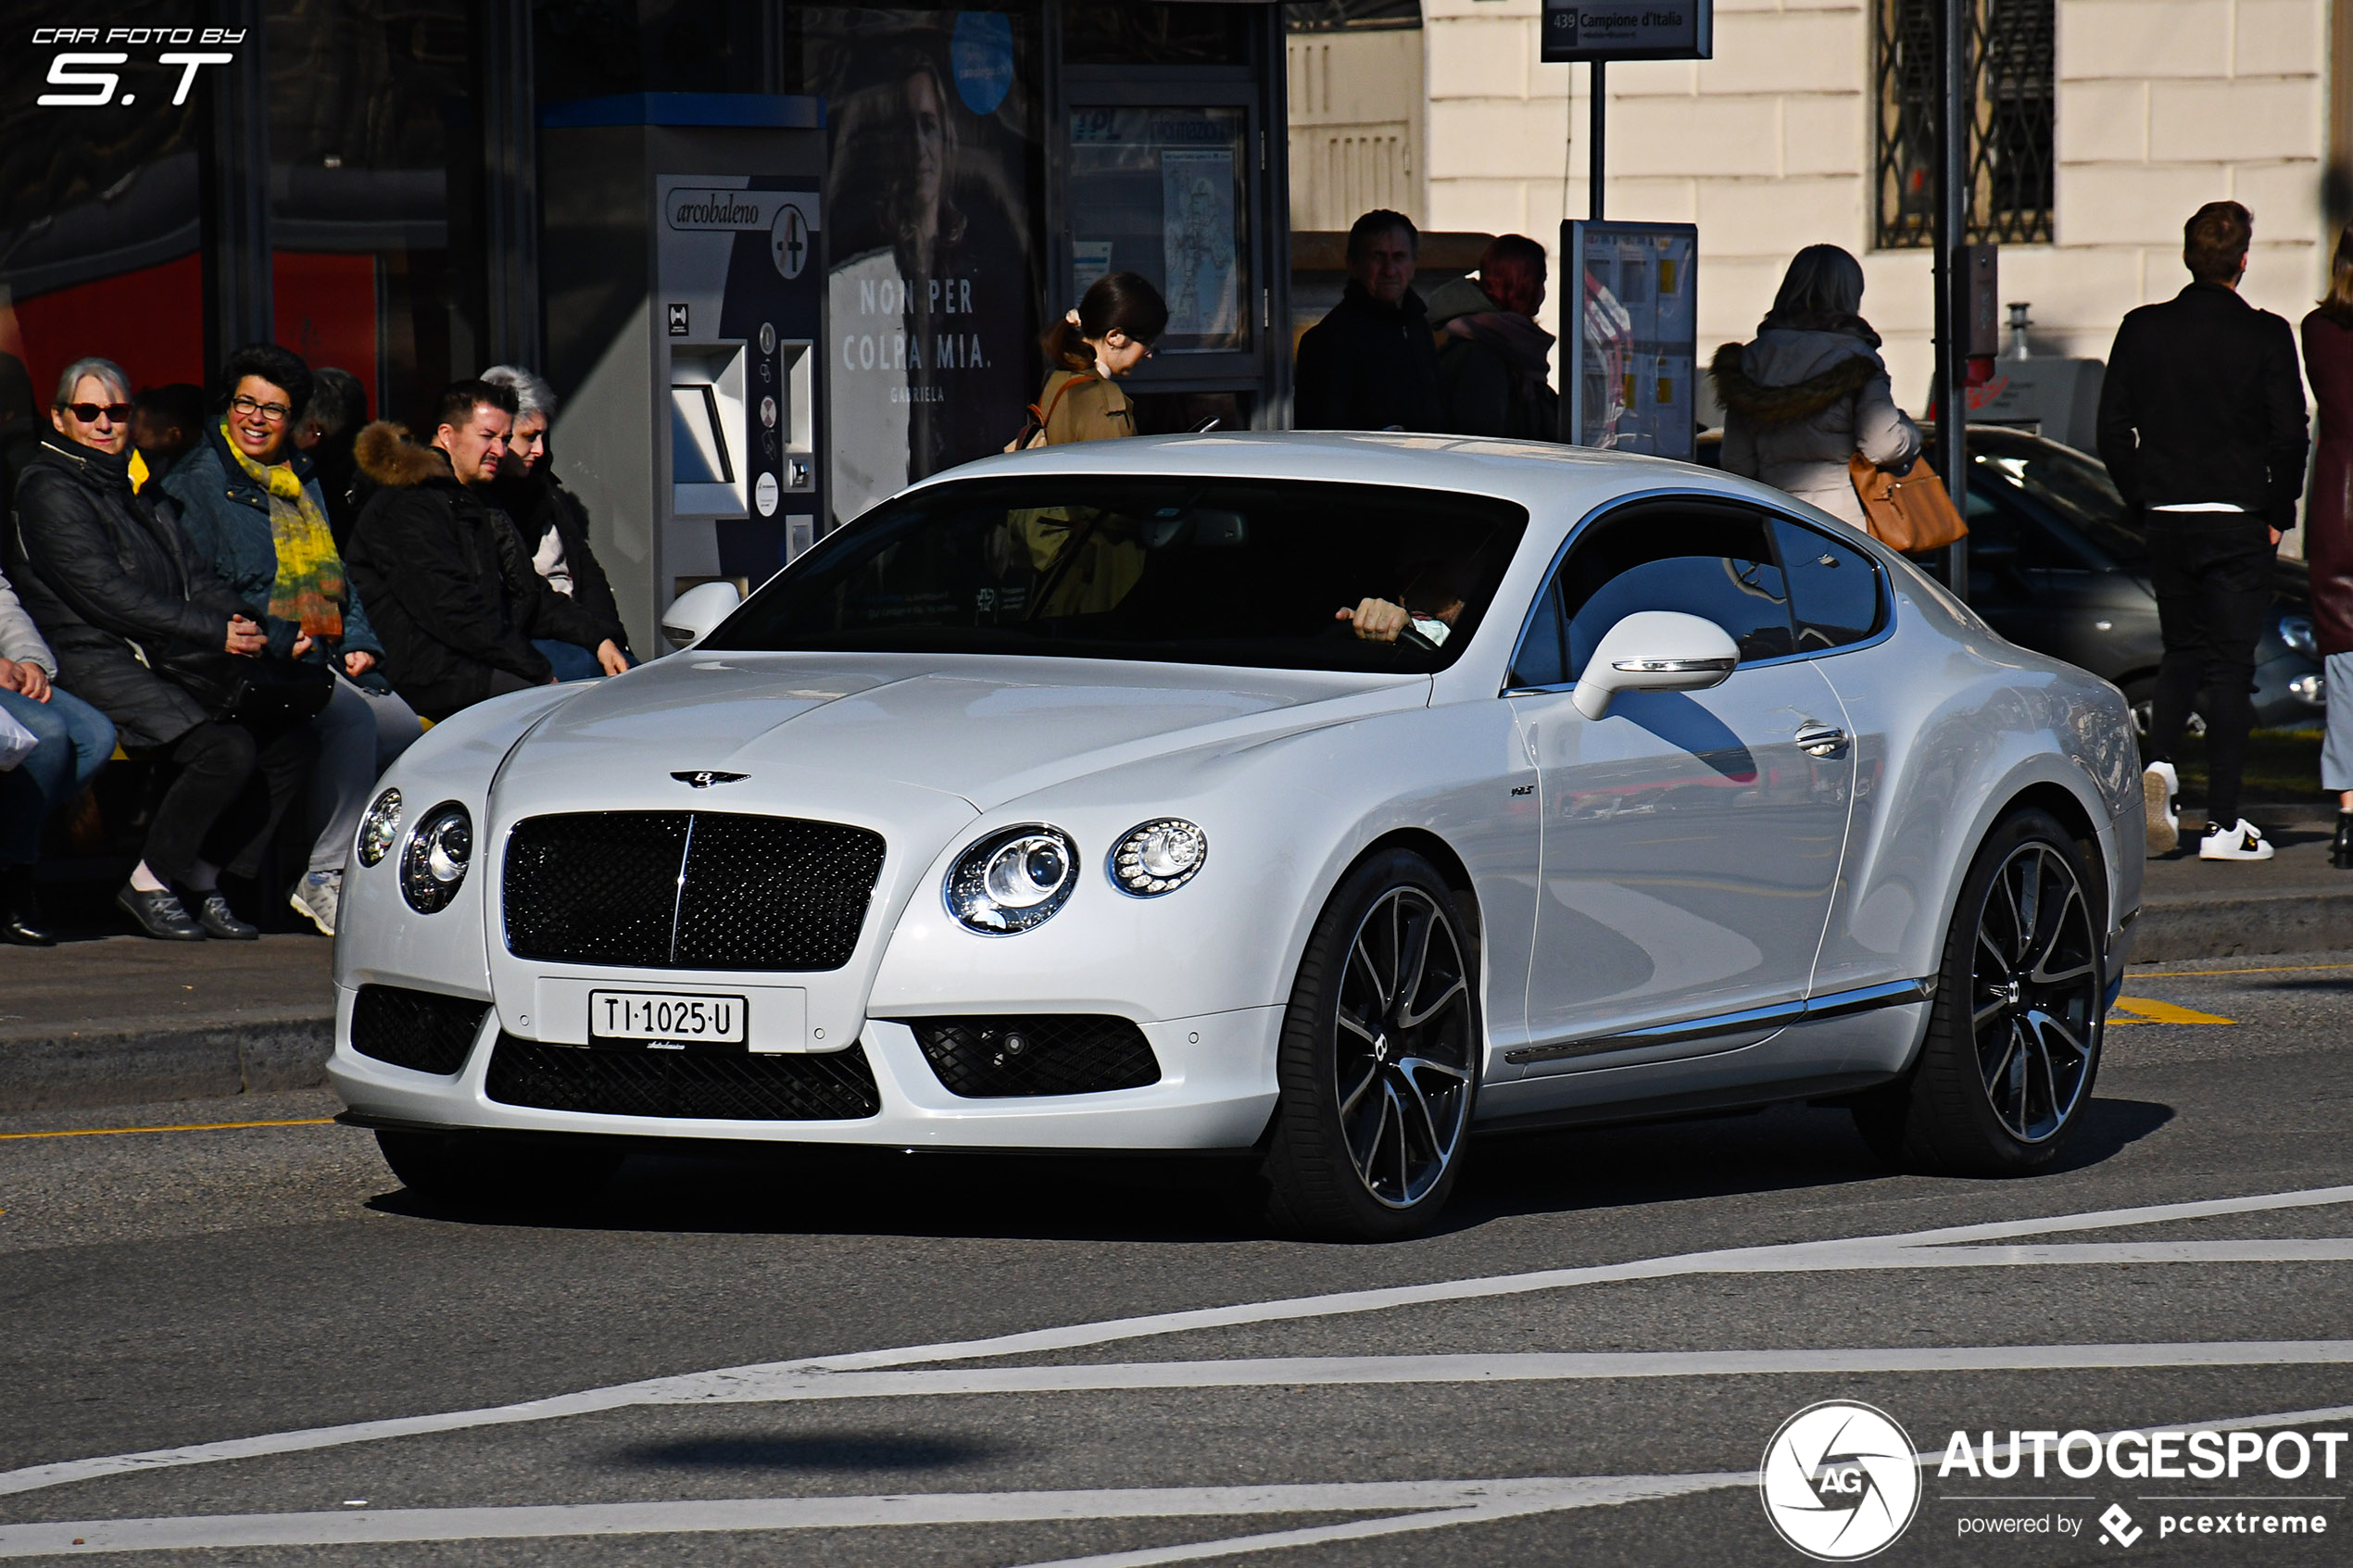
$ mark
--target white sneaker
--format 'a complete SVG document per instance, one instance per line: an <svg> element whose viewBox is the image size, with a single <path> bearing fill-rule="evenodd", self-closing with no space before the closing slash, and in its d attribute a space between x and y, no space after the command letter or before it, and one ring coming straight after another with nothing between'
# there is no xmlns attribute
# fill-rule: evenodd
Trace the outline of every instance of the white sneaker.
<svg viewBox="0 0 2353 1568"><path fill-rule="evenodd" d="M2145 767L2142 778L2145 806L2146 855L2155 856L2169 853L2178 847L2180 839L2178 819L2172 802L2179 789L2177 771L2172 763L2160 761Z"/></svg>
<svg viewBox="0 0 2353 1568"><path fill-rule="evenodd" d="M2200 859L2251 861L2268 860L2275 855L2273 847L2252 823L2241 817L2233 827L2207 834L2201 839Z"/></svg>
<svg viewBox="0 0 2353 1568"><path fill-rule="evenodd" d="M298 913L309 919L321 935L332 937L335 935L335 922L338 910L343 872L308 872L296 884L289 896L289 904Z"/></svg>

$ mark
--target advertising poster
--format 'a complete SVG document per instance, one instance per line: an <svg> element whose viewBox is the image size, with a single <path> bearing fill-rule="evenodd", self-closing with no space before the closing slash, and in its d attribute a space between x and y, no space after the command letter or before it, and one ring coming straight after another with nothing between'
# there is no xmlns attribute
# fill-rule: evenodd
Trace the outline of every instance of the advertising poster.
<svg viewBox="0 0 2353 1568"><path fill-rule="evenodd" d="M1001 449L1037 391L1039 283L1031 216L1040 211L1037 46L1030 19L999 13L837 8L799 13L812 91L825 97L830 141L827 200L828 396L832 525L850 520L910 483Z"/></svg>
<svg viewBox="0 0 2353 1568"><path fill-rule="evenodd" d="M1230 148L1212 151L1163 151L1161 163L1169 332L1186 335L1230 335L1236 328L1239 311L1239 290L1235 270L1235 163Z"/></svg>
<svg viewBox="0 0 2353 1568"><path fill-rule="evenodd" d="M1564 438L1573 444L1689 460L1694 451L1695 268L1696 231L1692 225L1574 221L1564 225L1563 246L1576 287L1563 294L1563 340L1568 358Z"/></svg>

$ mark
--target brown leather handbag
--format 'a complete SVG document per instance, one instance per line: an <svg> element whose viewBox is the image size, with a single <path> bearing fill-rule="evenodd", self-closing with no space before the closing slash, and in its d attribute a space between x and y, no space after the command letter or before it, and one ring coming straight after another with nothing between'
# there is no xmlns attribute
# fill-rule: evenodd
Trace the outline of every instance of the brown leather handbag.
<svg viewBox="0 0 2353 1568"><path fill-rule="evenodd" d="M1858 452L1849 456L1850 477L1873 537L1903 553L1919 553L1943 548L1968 535L1968 528L1944 483L1925 458L1916 458L1908 472L1900 476L1878 468Z"/></svg>

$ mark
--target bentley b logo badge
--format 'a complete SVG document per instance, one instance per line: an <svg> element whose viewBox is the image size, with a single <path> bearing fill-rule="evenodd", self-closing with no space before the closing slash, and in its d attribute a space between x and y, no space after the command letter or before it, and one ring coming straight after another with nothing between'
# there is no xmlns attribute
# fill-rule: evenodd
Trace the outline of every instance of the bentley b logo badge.
<svg viewBox="0 0 2353 1568"><path fill-rule="evenodd" d="M675 771L671 774L673 778L696 789L704 789L715 784L739 782L748 775L733 772L703 770Z"/></svg>

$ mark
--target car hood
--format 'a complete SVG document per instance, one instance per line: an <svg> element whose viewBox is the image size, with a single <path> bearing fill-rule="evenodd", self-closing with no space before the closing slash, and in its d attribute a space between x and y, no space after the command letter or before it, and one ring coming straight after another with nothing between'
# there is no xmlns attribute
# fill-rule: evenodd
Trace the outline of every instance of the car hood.
<svg viewBox="0 0 2353 1568"><path fill-rule="evenodd" d="M523 739L508 759L500 787L589 796L605 786L643 787L645 777L706 770L770 778L813 769L834 784L861 779L959 796L981 811L1057 782L1164 753L1214 744L1243 744L1428 702L1430 679L1063 659L965 658L950 664L921 657L688 653L579 689Z"/></svg>

